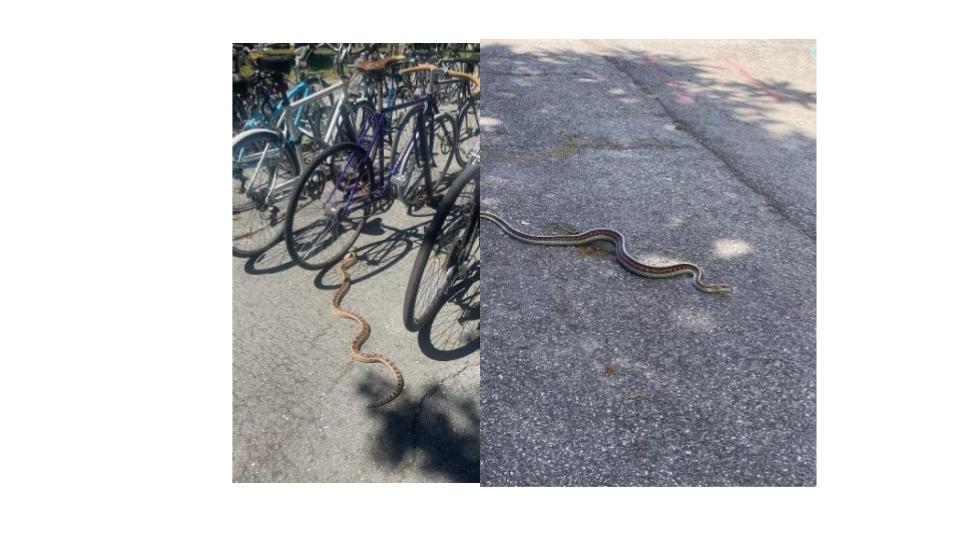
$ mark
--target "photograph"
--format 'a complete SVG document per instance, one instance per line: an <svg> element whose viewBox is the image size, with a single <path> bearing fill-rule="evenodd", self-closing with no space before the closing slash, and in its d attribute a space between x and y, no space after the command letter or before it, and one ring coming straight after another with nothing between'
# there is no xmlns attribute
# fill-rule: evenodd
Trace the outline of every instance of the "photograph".
<svg viewBox="0 0 960 540"><path fill-rule="evenodd" d="M480 333L479 194L480 162L480 49L477 43L233 43L233 482L480 482Z"/></svg>
<svg viewBox="0 0 960 540"><path fill-rule="evenodd" d="M481 116L484 156L480 238L484 253L481 347L481 486L813 486L817 484L816 333L816 40L481 40L485 103Z"/></svg>

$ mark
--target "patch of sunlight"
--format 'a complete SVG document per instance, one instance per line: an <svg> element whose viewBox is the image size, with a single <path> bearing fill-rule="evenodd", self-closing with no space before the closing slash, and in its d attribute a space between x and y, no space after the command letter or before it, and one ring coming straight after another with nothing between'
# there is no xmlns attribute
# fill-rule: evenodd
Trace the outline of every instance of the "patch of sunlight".
<svg viewBox="0 0 960 540"><path fill-rule="evenodd" d="M665 224L666 228L673 229L681 227L686 221L685 217L674 215L669 218Z"/></svg>
<svg viewBox="0 0 960 540"><path fill-rule="evenodd" d="M620 88L613 88L608 90L609 94L617 96L624 95L628 92Z"/></svg>
<svg viewBox="0 0 960 540"><path fill-rule="evenodd" d="M710 314L702 310L689 308L686 308L679 311L676 316L678 325L683 329L694 332L708 332L717 329L719 325Z"/></svg>
<svg viewBox="0 0 960 540"><path fill-rule="evenodd" d="M722 239L714 242L713 254L722 259L730 259L751 253L754 249L746 242L741 240L727 239Z"/></svg>
<svg viewBox="0 0 960 540"><path fill-rule="evenodd" d="M638 256L634 256L633 258L645 264L653 266L668 266L682 262L677 259L659 254L651 253L642 253ZM629 251L629 245L627 247Z"/></svg>
<svg viewBox="0 0 960 540"><path fill-rule="evenodd" d="M479 123L481 127L494 127L502 125L502 121L496 118L481 115L480 120L479 118Z"/></svg>

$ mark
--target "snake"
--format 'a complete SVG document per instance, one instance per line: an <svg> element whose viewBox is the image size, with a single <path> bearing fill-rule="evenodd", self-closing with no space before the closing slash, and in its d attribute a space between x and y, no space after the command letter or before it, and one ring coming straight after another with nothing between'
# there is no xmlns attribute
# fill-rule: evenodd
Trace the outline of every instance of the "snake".
<svg viewBox="0 0 960 540"><path fill-rule="evenodd" d="M388 403L396 398L402 393L404 386L403 376L397 366L388 358L381 355L361 352L361 348L371 334L371 328L368 322L358 313L345 309L341 305L342 300L350 289L351 283L348 269L357 262L357 256L355 252L349 252L344 257L338 269L343 281L332 298L331 305L333 312L341 318L353 320L360 325L360 329L351 343L350 352L353 358L363 363L380 363L387 367L392 373L395 379L395 385L394 390L368 407L374 408L379 407Z"/></svg>
<svg viewBox="0 0 960 540"><path fill-rule="evenodd" d="M685 262L664 266L653 266L642 263L630 255L626 248L624 235L616 230L605 228L592 229L575 234L538 236L525 233L515 228L503 218L493 213L481 211L479 217L495 224L508 236L521 242L536 245L561 246L578 246L598 241L605 241L613 244L616 249L616 259L625 269L637 275L648 278L669 278L679 276L693 276L693 286L700 291L707 293L726 293L732 291L732 287L723 283L710 283L703 281L704 273L700 267L694 264Z"/></svg>

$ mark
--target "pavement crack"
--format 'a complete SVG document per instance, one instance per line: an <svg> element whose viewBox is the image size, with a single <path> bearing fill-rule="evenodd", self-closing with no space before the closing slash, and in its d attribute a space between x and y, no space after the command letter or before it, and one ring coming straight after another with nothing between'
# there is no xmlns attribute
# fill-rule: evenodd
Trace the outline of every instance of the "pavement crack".
<svg viewBox="0 0 960 540"><path fill-rule="evenodd" d="M432 386L421 398L418 402L416 410L412 418L409 432L410 438L410 448L416 449L419 438L419 434L417 428L421 414L422 414L426 400L435 394L442 388L444 384L460 375L473 365L468 363L459 370L443 378Z"/></svg>

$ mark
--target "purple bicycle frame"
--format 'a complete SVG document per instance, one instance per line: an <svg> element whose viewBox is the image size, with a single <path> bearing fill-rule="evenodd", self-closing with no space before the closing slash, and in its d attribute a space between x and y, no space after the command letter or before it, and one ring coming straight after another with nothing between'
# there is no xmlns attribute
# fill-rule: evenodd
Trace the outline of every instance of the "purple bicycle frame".
<svg viewBox="0 0 960 540"><path fill-rule="evenodd" d="M358 186L354 185L347 194L340 210L345 216L357 209L374 203L383 197L386 191L385 187L385 179L394 176L402 161L398 156L406 156L416 138L411 138L404 149L396 155L392 155L388 174L385 177L384 158L384 142L387 119L393 112L421 105L426 105L423 115L433 115L436 111L436 102L431 94L399 105L388 107L376 112L372 117L365 119L356 141L366 152L360 156L352 155L342 170L338 173L336 181L336 189L331 192L324 206L329 206L335 193L344 189L345 178L358 157L369 160L372 166L374 158L378 156L380 164L379 169L380 176L375 190L371 188L371 192L369 200L359 203L355 206L351 207ZM421 116L417 122L425 122L425 117ZM429 184L426 189L431 190ZM422 129L418 124L417 129Z"/></svg>

